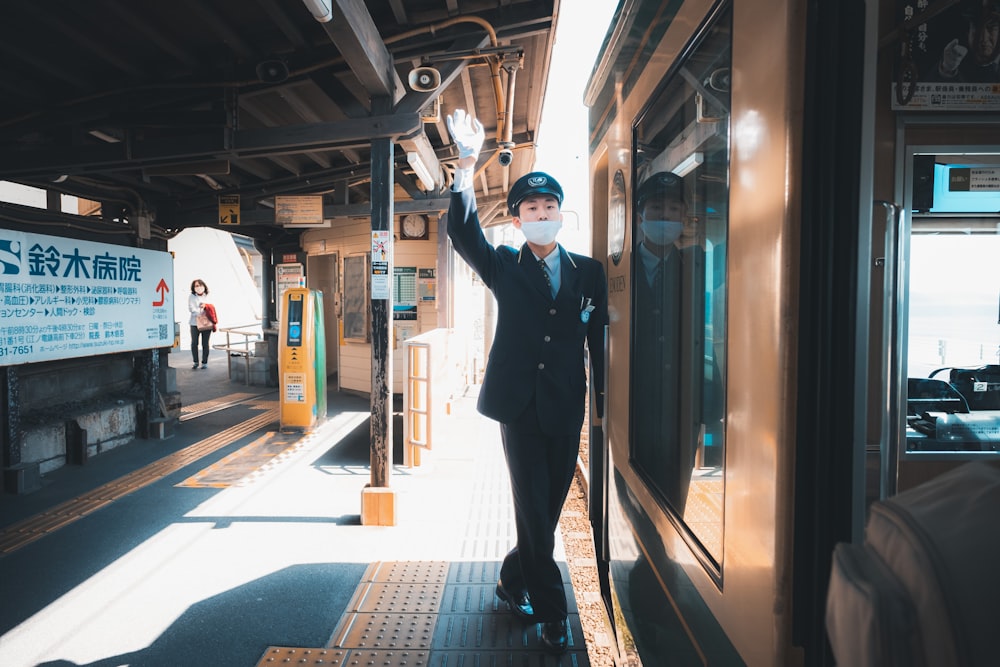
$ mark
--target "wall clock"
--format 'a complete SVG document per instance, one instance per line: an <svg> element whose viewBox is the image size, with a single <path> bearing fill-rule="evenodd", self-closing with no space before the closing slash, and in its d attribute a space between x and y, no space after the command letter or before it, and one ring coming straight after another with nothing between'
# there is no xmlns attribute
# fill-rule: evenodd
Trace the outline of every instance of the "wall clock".
<svg viewBox="0 0 1000 667"><path fill-rule="evenodd" d="M427 239L429 230L428 217L423 214L407 214L400 219L400 236L401 240L423 240Z"/></svg>

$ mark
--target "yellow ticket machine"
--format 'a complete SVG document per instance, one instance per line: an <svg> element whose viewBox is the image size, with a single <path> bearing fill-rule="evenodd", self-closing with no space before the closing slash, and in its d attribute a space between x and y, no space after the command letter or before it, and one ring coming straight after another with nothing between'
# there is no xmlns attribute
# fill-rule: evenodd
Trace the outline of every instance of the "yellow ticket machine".
<svg viewBox="0 0 1000 667"><path fill-rule="evenodd" d="M326 418L327 405L326 366L326 347L323 312L322 293L316 290L300 287L287 289L282 296L282 319L280 323L279 348L280 427L282 431L309 431Z"/></svg>

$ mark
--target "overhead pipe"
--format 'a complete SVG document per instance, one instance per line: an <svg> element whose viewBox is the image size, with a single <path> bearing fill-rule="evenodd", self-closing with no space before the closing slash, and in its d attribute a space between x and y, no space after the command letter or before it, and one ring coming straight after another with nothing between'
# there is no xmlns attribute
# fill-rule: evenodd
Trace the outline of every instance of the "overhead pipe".
<svg viewBox="0 0 1000 667"><path fill-rule="evenodd" d="M501 166L508 167L512 163L514 146L513 137L514 94L517 66L509 65L505 68L507 72L507 90L505 98L506 106L502 123L498 120L498 128L499 162ZM502 125L502 135L499 134Z"/></svg>
<svg viewBox="0 0 1000 667"><path fill-rule="evenodd" d="M438 30L460 23L474 23L481 26L488 33L492 47L499 47L495 29L489 22L479 16L464 16L453 18L428 26L401 33L384 39L385 44L389 44L427 33L433 34ZM490 55L482 55L490 69L490 75L494 90L496 107L497 129L496 140L498 144L502 142L505 134L512 134L512 128L507 128L505 123L504 94L500 74L501 62L499 57ZM512 78L509 86L512 95L513 87ZM513 109L512 105L508 105L512 114Z"/></svg>
<svg viewBox="0 0 1000 667"><path fill-rule="evenodd" d="M509 100L504 104L505 97L503 87L503 83L500 79L501 59L497 56L486 54L481 56L490 69L490 79L493 84L493 95L496 106L497 129L496 138L497 144L512 144L514 128L509 121L514 115L514 68L508 65L507 70L509 75L507 87ZM500 46L496 31L490 22L480 16L457 16L431 25L406 31L383 39L386 45L428 33L433 34L439 30L461 23L474 23L484 29L489 37L491 47L496 48ZM300 76L343 60L342 57L334 60L309 66L289 73L290 77ZM303 0L304 4L312 10L315 5L327 6L326 0ZM317 21L322 21L318 12L312 12Z"/></svg>

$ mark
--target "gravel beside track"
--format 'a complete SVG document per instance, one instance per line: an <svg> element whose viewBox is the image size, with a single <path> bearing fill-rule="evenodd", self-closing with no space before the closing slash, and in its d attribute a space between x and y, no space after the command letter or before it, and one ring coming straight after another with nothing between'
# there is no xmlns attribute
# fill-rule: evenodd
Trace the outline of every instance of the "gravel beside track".
<svg viewBox="0 0 1000 667"><path fill-rule="evenodd" d="M586 487L581 474L578 470L564 506L560 519L560 526L565 548L566 556L586 643L591 667L614 667L610 639L600 596L595 555L591 529L588 515Z"/></svg>

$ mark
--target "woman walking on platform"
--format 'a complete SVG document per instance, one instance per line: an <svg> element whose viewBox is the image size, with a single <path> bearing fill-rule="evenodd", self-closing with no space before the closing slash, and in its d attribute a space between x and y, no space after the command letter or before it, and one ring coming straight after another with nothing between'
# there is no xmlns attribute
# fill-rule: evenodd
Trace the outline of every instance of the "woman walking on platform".
<svg viewBox="0 0 1000 667"><path fill-rule="evenodd" d="M188 307L190 314L191 349L193 362L193 369L199 369L199 338L201 342L201 368L206 370L209 351L209 342L211 333L216 329L217 319L214 307L208 300L209 289L204 281L200 279L194 279L191 284L191 290L188 300Z"/></svg>

